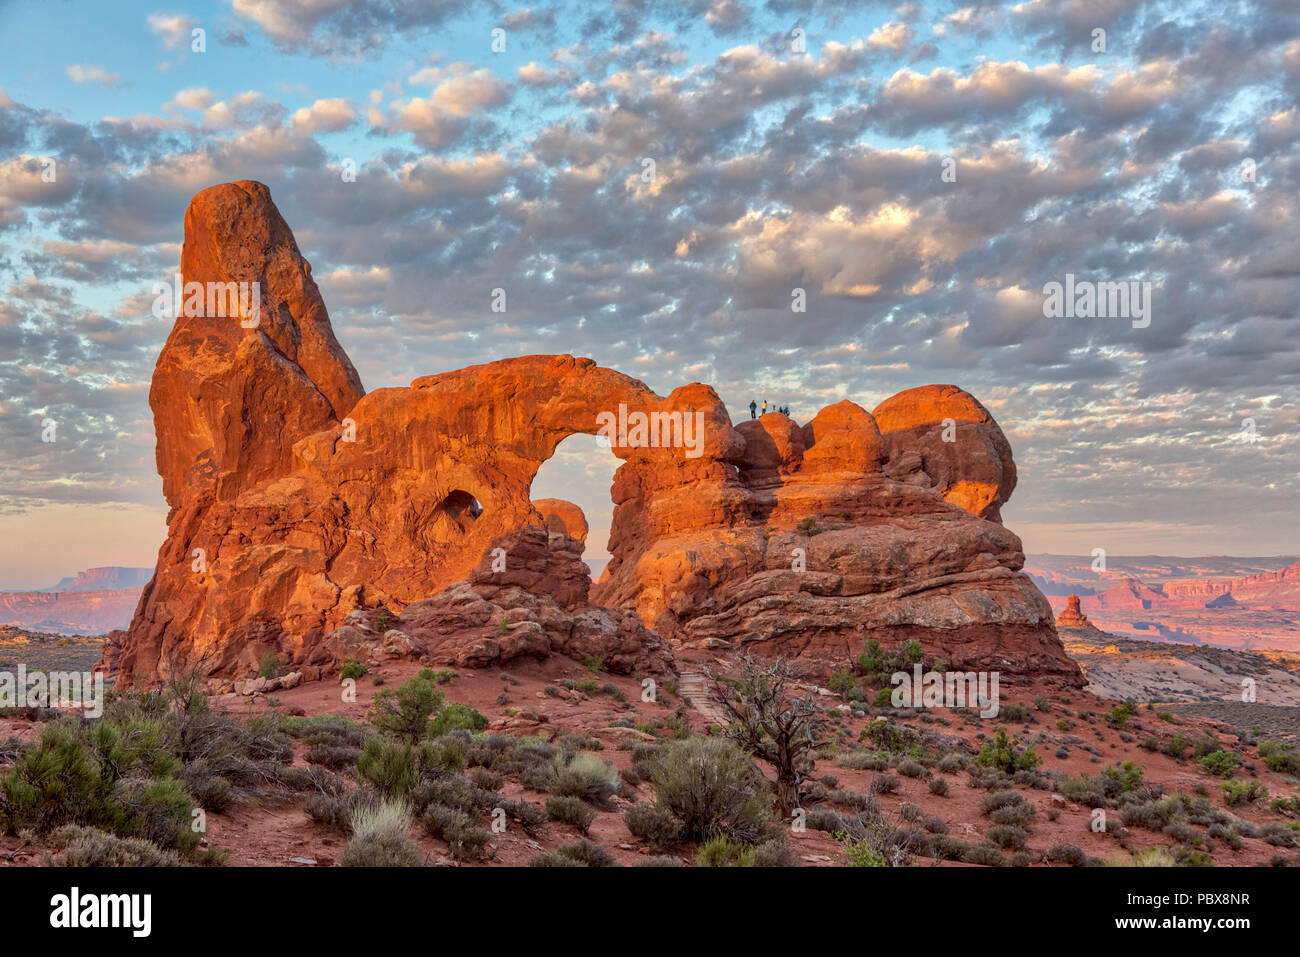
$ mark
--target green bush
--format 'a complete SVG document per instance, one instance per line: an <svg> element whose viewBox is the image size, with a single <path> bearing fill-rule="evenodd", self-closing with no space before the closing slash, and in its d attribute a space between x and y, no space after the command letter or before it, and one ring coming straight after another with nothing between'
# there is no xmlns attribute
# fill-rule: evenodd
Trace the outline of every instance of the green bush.
<svg viewBox="0 0 1300 957"><path fill-rule="evenodd" d="M745 843L734 841L723 835L719 835L708 840L698 850L695 863L699 867L754 867L756 856L754 848Z"/></svg>
<svg viewBox="0 0 1300 957"><path fill-rule="evenodd" d="M706 841L719 835L750 843L757 841L771 821L771 797L765 781L755 770L744 752L726 740L710 738L694 738L667 744L655 755L651 778L658 804L681 822L684 838Z"/></svg>
<svg viewBox="0 0 1300 957"><path fill-rule="evenodd" d="M356 660L348 660L342 665L339 676L343 679L349 679L356 680L368 673L368 669Z"/></svg>
<svg viewBox="0 0 1300 957"><path fill-rule="evenodd" d="M426 733L432 737L442 736L456 730L480 731L487 727L488 721L484 715L469 706L459 703L451 703L442 708L429 722Z"/></svg>
<svg viewBox="0 0 1300 957"><path fill-rule="evenodd" d="M1101 783L1108 796L1134 791L1141 784L1143 777L1143 769L1135 765L1133 761L1128 760L1103 769Z"/></svg>
<svg viewBox="0 0 1300 957"><path fill-rule="evenodd" d="M1200 757L1198 762L1205 771L1214 776L1228 778L1235 772L1240 763L1240 757L1234 752L1221 749L1207 753Z"/></svg>
<svg viewBox="0 0 1300 957"><path fill-rule="evenodd" d="M847 700L851 692L855 692L860 690L856 679L851 671L847 669L838 669L830 675L828 686L831 691L841 695Z"/></svg>
<svg viewBox="0 0 1300 957"><path fill-rule="evenodd" d="M884 856L866 840L855 840L841 834L837 835L843 839L844 851L844 860L847 865L853 867L887 867L888 863Z"/></svg>
<svg viewBox="0 0 1300 957"><path fill-rule="evenodd" d="M401 797L407 794L415 783L417 772L414 748L404 743L385 740L375 737L367 741L356 763L356 771L359 779L372 785L381 795L391 798Z"/></svg>
<svg viewBox="0 0 1300 957"><path fill-rule="evenodd" d="M370 715L370 722L378 729L410 744L414 745L428 735L431 717L443 708L445 699L443 693L437 689L431 680L418 675L405 682L396 689L384 688L375 694Z"/></svg>
<svg viewBox="0 0 1300 957"><path fill-rule="evenodd" d="M1020 770L1030 770L1041 764L1042 758L1031 748L1019 748L1010 740L1004 727L999 727L996 731L994 738L986 739L974 761L976 765L995 768L1006 773L1013 773Z"/></svg>
<svg viewBox="0 0 1300 957"><path fill-rule="evenodd" d="M1245 781L1229 780L1222 785L1225 802L1228 806L1237 806L1241 804L1249 804L1268 797L1268 789L1260 782L1256 780Z"/></svg>
<svg viewBox="0 0 1300 957"><path fill-rule="evenodd" d="M1300 777L1300 757L1284 742L1273 740L1260 741L1258 748L1262 761L1268 769L1275 772Z"/></svg>

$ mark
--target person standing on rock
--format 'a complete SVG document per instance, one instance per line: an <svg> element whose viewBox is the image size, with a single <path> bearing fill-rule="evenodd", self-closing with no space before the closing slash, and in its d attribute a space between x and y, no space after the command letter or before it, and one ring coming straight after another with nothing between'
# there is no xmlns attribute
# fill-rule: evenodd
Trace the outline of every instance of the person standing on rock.
<svg viewBox="0 0 1300 957"><path fill-rule="evenodd" d="M756 419L756 414L757 404L755 400L751 399L751 404L750 402L749 407L751 414L751 419Z"/></svg>
<svg viewBox="0 0 1300 957"><path fill-rule="evenodd" d="M762 404L762 414L766 416L768 405L768 401L764 400Z"/></svg>

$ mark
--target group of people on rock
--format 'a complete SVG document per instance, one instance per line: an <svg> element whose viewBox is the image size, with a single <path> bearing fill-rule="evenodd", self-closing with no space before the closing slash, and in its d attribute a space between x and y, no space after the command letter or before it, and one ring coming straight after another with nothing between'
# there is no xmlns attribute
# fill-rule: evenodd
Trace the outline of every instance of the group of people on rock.
<svg viewBox="0 0 1300 957"><path fill-rule="evenodd" d="M751 414L751 419L757 418L759 406L756 400L751 400L749 407ZM784 415L789 416L789 406L780 406L774 407L774 411ZM769 412L769 402L765 398L761 405L761 413L765 415Z"/></svg>

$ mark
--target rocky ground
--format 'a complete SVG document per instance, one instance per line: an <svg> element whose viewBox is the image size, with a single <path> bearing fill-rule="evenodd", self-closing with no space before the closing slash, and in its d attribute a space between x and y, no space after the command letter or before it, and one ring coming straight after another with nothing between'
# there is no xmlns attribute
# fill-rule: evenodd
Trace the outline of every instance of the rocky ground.
<svg viewBox="0 0 1300 957"><path fill-rule="evenodd" d="M962 864L1130 863L1155 847L1188 861L1221 865L1300 864L1300 804L1295 777L1266 769L1257 742L1267 739L1220 710L1157 705L1116 720L1111 712L1118 702L1086 691L1066 691L1029 682L1003 691L1001 715L983 720L971 711L857 707L851 712L841 696L810 682L804 687L832 712L829 737L805 788L806 829L785 827L795 865L834 866L846 863L846 845L829 831L873 797L884 821L914 833L910 858L915 866ZM637 747L708 732L720 715L702 675L735 667L733 658L694 650L678 658L683 680L664 679L655 702L643 702L637 679L595 672L569 659L519 660L506 669L456 669L443 675L446 698L470 706L489 720L484 733L564 744L611 762L625 777L609 808L596 808L587 836L623 865L664 853L693 863L698 844L655 848L631 834L622 814L630 804L655 800L652 784L636 778ZM207 845L227 851L229 865L324 866L338 863L349 837L306 813L307 794L284 791L208 814ZM212 708L248 722L267 715L298 716L340 715L364 723L376 693L408 680L420 666L402 661L378 666L357 681L355 700L347 700L338 679L310 682L269 694L216 696ZM504 833L493 835L482 860L463 857L416 822L408 831L430 865L525 865L536 855L579 840L578 828L551 819L528 831L511 821ZM1039 768L1002 778L973 763L981 745L1000 727L1043 759ZM1241 759L1234 778L1267 788L1267 793L1229 806L1223 779L1211 775L1192 755L1208 735ZM1099 834L1090 828L1102 773L1132 761L1141 780L1107 809L1111 831ZM0 862L30 866L48 860L50 844L31 833L0 838ZM1029 809L1023 836L1005 830L984 813L992 794L1017 793ZM31 716L0 717L0 740L32 741L45 724ZM498 786L501 800L521 800L542 807L549 796L507 773ZM308 769L308 744L295 739L291 766ZM1171 814L1169 795L1184 796L1182 810ZM13 743L0 750L0 761L13 761ZM1269 807L1278 797L1290 802L1280 810Z"/></svg>

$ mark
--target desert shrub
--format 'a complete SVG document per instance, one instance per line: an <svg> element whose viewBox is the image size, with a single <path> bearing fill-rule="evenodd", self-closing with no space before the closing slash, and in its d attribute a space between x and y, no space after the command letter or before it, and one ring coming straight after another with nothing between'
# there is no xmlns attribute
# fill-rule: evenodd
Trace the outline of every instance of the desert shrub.
<svg viewBox="0 0 1300 957"><path fill-rule="evenodd" d="M431 805L439 805L456 809L473 816L500 803L500 796L495 792L479 788L463 775L456 774L422 780L410 793L410 801L418 814Z"/></svg>
<svg viewBox="0 0 1300 957"><path fill-rule="evenodd" d="M631 866L638 867L684 867L685 865L680 858L670 855L650 855L640 858Z"/></svg>
<svg viewBox="0 0 1300 957"><path fill-rule="evenodd" d="M1236 770L1240 764L1240 758L1235 752L1219 749L1200 756L1198 762L1207 773L1219 777L1229 778Z"/></svg>
<svg viewBox="0 0 1300 957"><path fill-rule="evenodd" d="M1028 834L1025 828L1012 824L995 824L989 831L988 836L991 841L1002 848L1019 850L1025 847Z"/></svg>
<svg viewBox="0 0 1300 957"><path fill-rule="evenodd" d="M51 833L51 845L60 852L52 862L59 866L79 868L94 867L172 867L186 864L184 858L174 851L161 849L148 841L140 838L123 838L96 828L78 825L63 825Z"/></svg>
<svg viewBox="0 0 1300 957"><path fill-rule="evenodd" d="M630 833L656 847L668 847L678 842L682 835L682 825L672 813L654 804L644 802L631 805L623 813L624 822Z"/></svg>
<svg viewBox="0 0 1300 957"><path fill-rule="evenodd" d="M342 770L350 768L355 765L362 752L361 748L345 745L317 744L311 746L304 755L304 759L309 763L316 764L335 770Z"/></svg>
<svg viewBox="0 0 1300 957"><path fill-rule="evenodd" d="M1087 866L1088 860L1086 853L1080 848L1074 845L1062 843L1051 846L1046 853L1046 860L1055 863L1063 863L1075 867L1082 867Z"/></svg>
<svg viewBox="0 0 1300 957"><path fill-rule="evenodd" d="M390 798L401 797L410 791L417 777L415 749L402 741L392 741L374 737L367 741L356 762L357 778L372 785L380 794Z"/></svg>
<svg viewBox="0 0 1300 957"><path fill-rule="evenodd" d="M786 841L782 839L771 839L754 846L754 867L793 867L798 866L798 856Z"/></svg>
<svg viewBox="0 0 1300 957"><path fill-rule="evenodd" d="M946 797L949 793L950 789L948 778L936 776L929 781L928 787L931 794L942 797Z"/></svg>
<svg viewBox="0 0 1300 957"><path fill-rule="evenodd" d="M694 840L706 840L721 835L748 842L755 842L771 821L771 798L763 778L754 769L745 753L726 740L709 738L694 738L668 744L656 756L651 777L658 804L681 822L684 837Z"/></svg>
<svg viewBox="0 0 1300 957"><path fill-rule="evenodd" d="M1019 770L1032 769L1041 763L1042 759L1032 748L1017 747L1009 738L1005 728L999 726L993 738L986 739L974 761L979 766L995 768L1009 774Z"/></svg>
<svg viewBox="0 0 1300 957"><path fill-rule="evenodd" d="M852 770L860 770L883 771L889 768L889 759L883 755L875 752L850 752L837 756L836 763L840 766Z"/></svg>
<svg viewBox="0 0 1300 957"><path fill-rule="evenodd" d="M906 759L898 763L897 767L898 773L911 778L923 778L927 773L925 767L915 760Z"/></svg>
<svg viewBox="0 0 1300 957"><path fill-rule="evenodd" d="M572 796L552 796L547 799L545 806L545 813L549 819L572 825L578 828L585 835L596 815L596 811L580 798Z"/></svg>
<svg viewBox="0 0 1300 957"><path fill-rule="evenodd" d="M807 810L805 821L806 825L809 829L821 831L834 834L845 829L844 819L837 813L827 808L815 807Z"/></svg>
<svg viewBox="0 0 1300 957"><path fill-rule="evenodd" d="M928 832L938 835L943 835L948 833L948 828L945 822L939 817L932 815L924 816L922 823L922 827Z"/></svg>
<svg viewBox="0 0 1300 957"><path fill-rule="evenodd" d="M201 836L192 829L192 807L189 793L184 784L174 778L151 779L132 778L117 783L113 790L113 799L120 809L122 821L115 830L122 836L142 838L164 849L176 849L187 852L196 849Z"/></svg>
<svg viewBox="0 0 1300 957"><path fill-rule="evenodd" d="M1000 706L999 714L1007 720L1013 723L1020 723L1029 722L1034 720L1030 710L1026 705L1015 703L1007 703Z"/></svg>
<svg viewBox="0 0 1300 957"><path fill-rule="evenodd" d="M417 867L422 863L422 856L418 846L406 834L410 819L408 808L403 803L386 801L358 809L352 816L350 827L353 836L340 858L340 866L383 867Z"/></svg>
<svg viewBox="0 0 1300 957"><path fill-rule="evenodd" d="M578 841L562 845L558 850L559 854L572 859L590 867L615 867L617 863L612 854L595 842L584 837Z"/></svg>
<svg viewBox="0 0 1300 957"><path fill-rule="evenodd" d="M526 833L533 833L548 819L544 807L522 800L503 800L499 804L509 818L520 823Z"/></svg>
<svg viewBox="0 0 1300 957"><path fill-rule="evenodd" d="M1005 790L986 795L981 799L980 808L982 814L988 815L997 810L1008 807L1023 805L1027 803L1023 795L1015 791Z"/></svg>
<svg viewBox="0 0 1300 957"><path fill-rule="evenodd" d="M1114 797L1124 793L1133 791L1141 784L1144 771L1129 759L1121 763L1105 768L1100 777L1099 782L1108 797Z"/></svg>
<svg viewBox="0 0 1300 957"><path fill-rule="evenodd" d="M854 839L845 835L842 840L843 846L843 858L845 865L853 867L888 867L888 862L882 853L869 841L865 839Z"/></svg>
<svg viewBox="0 0 1300 957"><path fill-rule="evenodd" d="M490 832L476 824L473 816L458 808L440 804L429 804L421 815L421 823L430 835L446 842L453 857L459 859L481 857L491 838Z"/></svg>
<svg viewBox="0 0 1300 957"><path fill-rule="evenodd" d="M1180 733L1172 736L1164 740L1160 743L1159 750L1165 755L1175 759L1180 760L1184 757L1185 753L1190 746L1190 742Z"/></svg>
<svg viewBox="0 0 1300 957"><path fill-rule="evenodd" d="M442 709L445 699L443 693L435 687L432 680L416 675L395 689L385 688L375 694L369 718L371 724L380 730L412 745L417 743L427 735L432 714Z"/></svg>
<svg viewBox="0 0 1300 957"><path fill-rule="evenodd" d="M896 792L900 783L898 778L891 774L884 774L873 777L868 788L872 794L890 794Z"/></svg>
<svg viewBox="0 0 1300 957"><path fill-rule="evenodd" d="M1034 810L1030 804L1025 802L1015 805L998 808L989 815L991 820L997 824L1025 825L1034 818Z"/></svg>
<svg viewBox="0 0 1300 957"><path fill-rule="evenodd" d="M1258 748L1260 756L1267 768L1272 771L1300 777L1300 758L1290 746L1283 742L1274 740L1264 740L1259 743Z"/></svg>
<svg viewBox="0 0 1300 957"><path fill-rule="evenodd" d="M471 740L467 734L463 732L454 732L420 743L416 755L418 770L423 775L432 775L461 772L466 768L468 748Z"/></svg>
<svg viewBox="0 0 1300 957"><path fill-rule="evenodd" d="M722 835L710 839L702 845L697 853L695 864L699 867L755 867L756 856L755 849L750 845L730 839Z"/></svg>
<svg viewBox="0 0 1300 957"><path fill-rule="evenodd" d="M947 774L953 774L958 773L964 769L966 762L962 756L954 753L946 755L937 762L935 766L938 771Z"/></svg>
<svg viewBox="0 0 1300 957"><path fill-rule="evenodd" d="M989 843L976 844L967 845L961 850L960 859L964 863L988 866L1001 866L1004 858L996 845Z"/></svg>
<svg viewBox="0 0 1300 957"><path fill-rule="evenodd" d="M1268 796L1268 789L1258 780L1243 781L1237 780L1227 780L1222 786L1225 802L1229 806L1236 806L1242 804L1249 804Z"/></svg>
<svg viewBox="0 0 1300 957"><path fill-rule="evenodd" d="M480 767L475 767L469 773L469 778L476 787L488 791L499 791L503 784L505 779L503 774Z"/></svg>
<svg viewBox="0 0 1300 957"><path fill-rule="evenodd" d="M1093 808L1105 807L1108 803L1105 790L1097 779L1084 776L1063 778L1058 787L1060 793L1068 799L1076 803Z"/></svg>
<svg viewBox="0 0 1300 957"><path fill-rule="evenodd" d="M1143 801L1124 804L1121 813L1121 821L1125 827L1139 827L1155 831L1162 831L1181 815L1181 803L1176 799L1164 799L1156 801Z"/></svg>
<svg viewBox="0 0 1300 957"><path fill-rule="evenodd" d="M479 731L487 727L488 721L486 717L476 710L460 703L450 703L438 710L428 723L426 733L432 737L438 737L457 730Z"/></svg>
<svg viewBox="0 0 1300 957"><path fill-rule="evenodd" d="M1300 835L1281 824L1274 822L1269 822L1259 826L1259 837L1270 845L1286 848L1300 846Z"/></svg>
<svg viewBox="0 0 1300 957"><path fill-rule="evenodd" d="M839 669L831 674L828 682L828 686L830 690L842 696L847 700L852 692L861 692L858 683L852 672L847 669Z"/></svg>
<svg viewBox="0 0 1300 957"><path fill-rule="evenodd" d="M612 806L610 802L618 787L619 781L617 772L611 763L595 756L577 752L564 764L559 766L549 788L553 794L581 798L603 809L608 809Z"/></svg>
<svg viewBox="0 0 1300 957"><path fill-rule="evenodd" d="M528 864L529 867L587 867L586 863L569 856L556 852L548 852L544 851L536 854L531 857Z"/></svg>
<svg viewBox="0 0 1300 957"><path fill-rule="evenodd" d="M1216 822L1210 825L1208 832L1209 837L1216 840L1220 840L1229 845L1233 850L1241 850L1244 845L1242 840L1231 826Z"/></svg>
<svg viewBox="0 0 1300 957"><path fill-rule="evenodd" d="M1106 722L1114 728L1124 728L1129 718L1136 714L1137 710L1136 704L1129 699L1122 703L1111 708L1105 717Z"/></svg>
<svg viewBox="0 0 1300 957"><path fill-rule="evenodd" d="M828 794L828 800L832 803L840 806L849 807L859 811L866 810L877 811L877 803L871 795L865 794L847 789L838 789Z"/></svg>
<svg viewBox="0 0 1300 957"><path fill-rule="evenodd" d="M316 822L346 834L351 832L351 823L354 815L359 811L379 803L379 799L371 792L364 788L355 788L340 795L318 794L310 796L304 804L304 812Z"/></svg>
<svg viewBox="0 0 1300 957"><path fill-rule="evenodd" d="M343 664L340 670L340 675L341 679L347 679L356 680L364 676L369 671L366 667L356 660L350 659Z"/></svg>

